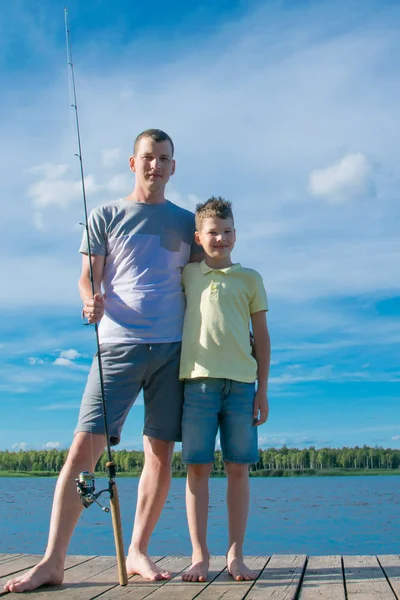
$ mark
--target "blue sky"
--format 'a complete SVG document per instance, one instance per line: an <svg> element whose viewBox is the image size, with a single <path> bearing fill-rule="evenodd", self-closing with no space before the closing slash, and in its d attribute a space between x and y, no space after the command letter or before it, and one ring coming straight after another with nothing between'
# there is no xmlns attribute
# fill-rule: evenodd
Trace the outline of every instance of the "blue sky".
<svg viewBox="0 0 400 600"><path fill-rule="evenodd" d="M233 259L259 270L264 278L270 302L269 322L273 346L270 391L270 421L259 429L261 445L380 445L400 448L400 239L400 175L398 162L400 73L398 67L400 8L397 2L274 2L244 1L145 3L74 0L68 3L76 76L88 199L90 207L127 195L134 185L127 161L135 134L148 127L160 127L170 133L176 144L177 171L168 188L168 198L188 208L216 193L233 201L238 237ZM83 212L66 62L63 2L18 0L3 7L0 28L2 179L0 323L0 449L68 447L94 347L94 329L81 326L77 282L80 266L79 245ZM139 398L126 423L120 448L140 448L143 405Z"/></svg>

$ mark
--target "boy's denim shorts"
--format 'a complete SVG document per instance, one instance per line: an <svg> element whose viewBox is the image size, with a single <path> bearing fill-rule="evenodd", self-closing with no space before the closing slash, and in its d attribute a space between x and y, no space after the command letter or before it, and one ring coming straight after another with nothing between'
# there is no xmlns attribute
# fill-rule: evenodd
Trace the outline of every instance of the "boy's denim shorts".
<svg viewBox="0 0 400 600"><path fill-rule="evenodd" d="M240 382L228 379L212 378L199 378L185 381L182 427L182 457L184 462L188 464L205 464L212 463L214 459L215 443L219 426L223 460L227 462L249 464L258 462L258 442L257 427L253 425L253 407L255 392L255 384Z"/></svg>
<svg viewBox="0 0 400 600"><path fill-rule="evenodd" d="M180 441L183 398L183 382L179 380L179 369L181 342L171 343L139 344L119 343L109 344L101 343L101 357L107 413L108 430L111 445L116 445L120 442L121 432L126 418L140 391L143 390L144 404L144 435L167 441ZM105 432L97 353L94 358L83 397L77 426L74 433L82 432L101 433Z"/></svg>

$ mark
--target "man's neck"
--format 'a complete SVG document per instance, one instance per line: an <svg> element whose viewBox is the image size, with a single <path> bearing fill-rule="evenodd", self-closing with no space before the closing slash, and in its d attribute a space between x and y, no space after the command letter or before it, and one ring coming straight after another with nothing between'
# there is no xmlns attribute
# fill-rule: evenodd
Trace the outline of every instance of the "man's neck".
<svg viewBox="0 0 400 600"><path fill-rule="evenodd" d="M127 200L129 200L141 203L152 204L160 204L165 203L165 189L163 189L153 193L148 190L135 186L135 187L131 194L126 197Z"/></svg>

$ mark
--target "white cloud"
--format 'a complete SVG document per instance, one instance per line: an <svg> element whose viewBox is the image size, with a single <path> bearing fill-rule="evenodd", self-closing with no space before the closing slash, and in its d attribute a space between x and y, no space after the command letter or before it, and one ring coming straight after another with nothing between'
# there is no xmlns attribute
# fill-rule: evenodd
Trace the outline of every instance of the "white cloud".
<svg viewBox="0 0 400 600"><path fill-rule="evenodd" d="M73 349L68 349L70 350L64 350L60 352L60 356L61 358L65 358L71 360L75 360L80 357L82 356L77 350Z"/></svg>
<svg viewBox="0 0 400 600"><path fill-rule="evenodd" d="M53 365L62 366L70 366L74 367L75 366L72 360L67 358L59 357L53 362Z"/></svg>
<svg viewBox="0 0 400 600"><path fill-rule="evenodd" d="M169 186L167 196L170 201L188 210L195 211L196 205L202 201L196 194L188 193L185 197L183 194Z"/></svg>
<svg viewBox="0 0 400 600"><path fill-rule="evenodd" d="M101 159L103 166L110 168L121 164L123 157L122 149L119 147L114 147L116 148L103 149L101 153Z"/></svg>
<svg viewBox="0 0 400 600"><path fill-rule="evenodd" d="M81 404L77 403L66 402L64 403L52 403L54 404L45 405L37 407L37 410L44 411L49 411L70 410L75 410L79 408Z"/></svg>
<svg viewBox="0 0 400 600"><path fill-rule="evenodd" d="M114 176L106 183L99 187L103 190L108 192L111 194L121 194L126 195L130 192L133 185L133 180L129 173L121 173Z"/></svg>
<svg viewBox="0 0 400 600"><path fill-rule="evenodd" d="M400 439L400 435L396 435L390 438L392 439L390 440L395 441L399 441Z"/></svg>
<svg viewBox="0 0 400 600"><path fill-rule="evenodd" d="M337 163L323 169L315 170L310 174L308 188L310 193L314 196L323 198L333 203L338 203L357 198L367 198L376 195L376 189L375 184L372 178L373 170L366 156L361 153L347 154Z"/></svg>
<svg viewBox="0 0 400 600"><path fill-rule="evenodd" d="M63 164L58 164L44 163L46 164L37 165L29 168L25 171L28 173L38 174L49 180L54 180L64 176L69 170L69 165Z"/></svg>
<svg viewBox="0 0 400 600"><path fill-rule="evenodd" d="M43 213L38 211L33 213L33 223L37 230L42 230L42 231L46 229L44 221Z"/></svg>
<svg viewBox="0 0 400 600"><path fill-rule="evenodd" d="M83 365L79 365L75 363L71 359L62 357L61 356L56 359L55 360L52 364L56 366L63 367L71 368L78 371L82 371L86 372L90 370L87 366Z"/></svg>
<svg viewBox="0 0 400 600"><path fill-rule="evenodd" d="M54 442L50 441L45 444L44 443L44 448L47 449L56 449L60 448L61 445L60 442Z"/></svg>
<svg viewBox="0 0 400 600"><path fill-rule="evenodd" d="M44 364L44 361L41 359L37 357L30 357L28 358L28 362L30 365L43 364Z"/></svg>
<svg viewBox="0 0 400 600"><path fill-rule="evenodd" d="M64 165L54 165L55 173L45 173L45 177L31 184L27 191L27 196L32 199L32 204L35 209L45 209L51 206L56 206L64 209L73 203L82 199L82 188L81 181L62 178L56 175L57 172L65 172L59 167L64 167ZM98 189L95 179L92 175L88 175L85 179L85 187L87 193L95 193Z"/></svg>
<svg viewBox="0 0 400 600"><path fill-rule="evenodd" d="M27 450L28 446L29 445L25 442L18 442L20 443L16 443L12 444L12 449L15 450Z"/></svg>

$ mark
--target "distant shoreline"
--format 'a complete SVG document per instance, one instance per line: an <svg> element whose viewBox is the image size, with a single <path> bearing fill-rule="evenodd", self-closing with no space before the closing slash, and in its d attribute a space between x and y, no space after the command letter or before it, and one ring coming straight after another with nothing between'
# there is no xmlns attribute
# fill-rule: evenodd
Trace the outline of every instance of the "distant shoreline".
<svg viewBox="0 0 400 600"><path fill-rule="evenodd" d="M375 476L400 475L400 469L308 469L282 470L266 470L250 471L250 477L258 478L279 477L309 477L346 476ZM44 471L25 472L23 471L0 471L0 477L12 477L21 478L38 477L57 478L59 473ZM117 478L136 478L140 477L140 471L133 471L131 472L123 472L117 473ZM186 478L186 472L179 471L173 471L173 478ZM216 472L211 472L211 478L225 478L224 473ZM95 476L100 478L107 477L107 474L103 472L96 472Z"/></svg>

